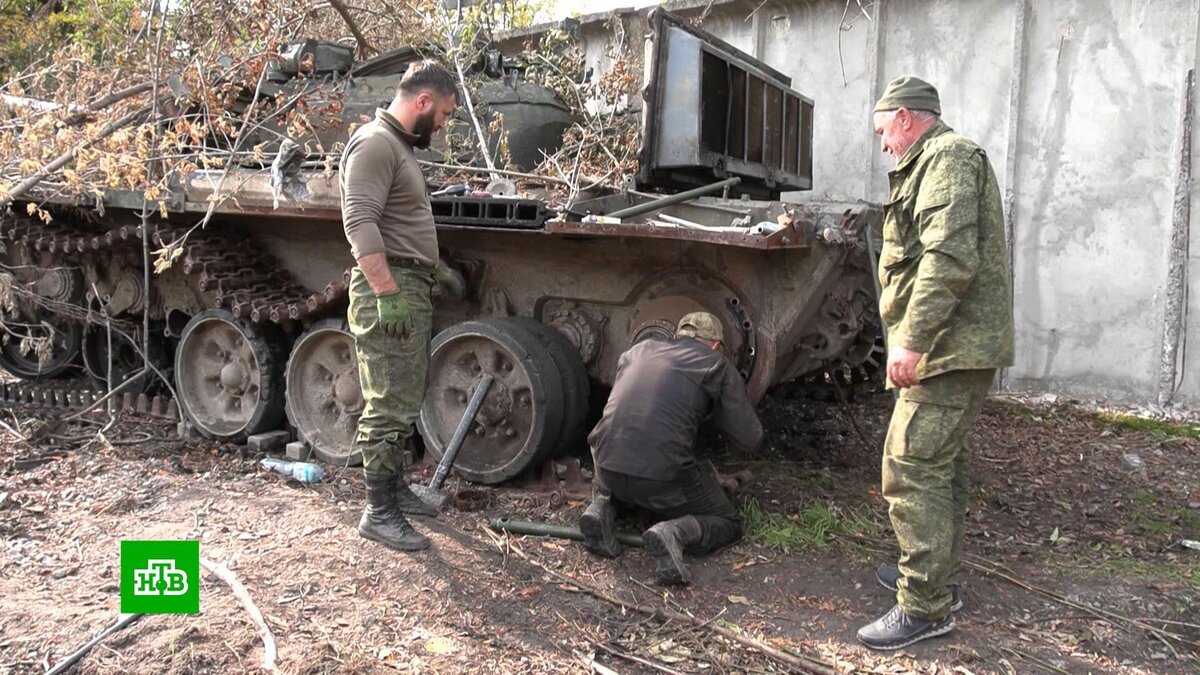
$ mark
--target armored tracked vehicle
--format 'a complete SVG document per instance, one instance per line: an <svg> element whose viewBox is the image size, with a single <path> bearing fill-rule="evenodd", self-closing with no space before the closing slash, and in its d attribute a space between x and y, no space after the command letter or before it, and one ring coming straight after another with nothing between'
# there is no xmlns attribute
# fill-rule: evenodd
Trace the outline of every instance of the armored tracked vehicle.
<svg viewBox="0 0 1200 675"><path fill-rule="evenodd" d="M535 199L506 196L432 197L444 260L464 273L469 289L465 300L437 299L428 393L418 426L426 449L439 458L477 382L485 372L495 379L455 465L463 476L482 483L501 483L564 453L582 452L594 387L611 385L619 355L638 340L666 338L683 313L711 311L724 322L727 355L738 365L756 401L774 386L836 366L855 370L877 366L879 328L865 233L879 224L880 210L868 204L785 203L778 194L812 187L812 102L790 88L789 78L702 32L659 12L651 20L639 175L625 189L553 209ZM0 223L13 315L49 340L38 355L15 339L0 346L0 366L19 379L46 379L82 370L99 383L141 374L126 390L151 387L154 377L142 372L141 333L148 317L151 334L149 362L171 381L182 419L205 437L231 441L289 426L323 461L355 465L354 430L362 405L352 339L345 324L347 280L353 263L341 227L336 178L318 162L300 165L287 179L304 189L284 191L260 165L194 171L174 187L164 213L143 221L141 196L111 191L100 209L50 200L51 222L26 217L21 203ZM356 116L387 103L412 52L401 49L355 67L334 65L342 111ZM566 125L562 109L543 90L499 79L487 99L511 106L510 135L543 144ZM168 269L146 274L143 241L152 250L183 242ZM715 184L707 196L683 200L652 191ZM297 54L338 54L337 47L306 42ZM273 73L281 92L290 86L319 87L313 79L299 84ZM216 209L206 228L188 232L214 204ZM90 319L102 314L112 319L113 335ZM212 202L220 186L232 198Z"/></svg>

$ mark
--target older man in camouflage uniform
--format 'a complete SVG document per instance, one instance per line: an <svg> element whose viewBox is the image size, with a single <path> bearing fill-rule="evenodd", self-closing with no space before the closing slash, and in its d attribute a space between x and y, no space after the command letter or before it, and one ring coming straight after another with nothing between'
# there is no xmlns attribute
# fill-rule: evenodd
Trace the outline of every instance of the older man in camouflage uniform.
<svg viewBox="0 0 1200 675"><path fill-rule="evenodd" d="M985 151L941 122L939 94L931 84L907 75L892 81L874 109L873 122L884 152L896 158L896 168L889 174L890 188L878 274L882 283L881 314L887 327L889 385L900 388L884 448L882 487L901 552L898 567L880 567L877 577L882 584L896 591L896 605L882 617L858 631L858 639L872 649L892 650L953 630L952 610L960 606L955 578L959 574L968 484L967 435L998 369L1013 364L1014 346L1011 297L1000 195L996 178Z"/></svg>
<svg viewBox="0 0 1200 675"><path fill-rule="evenodd" d="M365 405L358 424L355 446L362 453L368 503L358 526L361 536L397 550L412 551L428 548L429 540L412 528L402 514L435 515L436 510L420 501L403 481L403 452L413 433L413 424L422 405L428 365L432 319L431 289L439 282L448 294L461 296L465 289L461 276L439 262L438 242L425 181L412 148L425 149L457 107L457 79L444 67L430 60L410 64L388 109L377 109L375 119L359 128L348 143L342 157L339 176L343 222L356 264L350 280L348 321L355 340L359 376Z"/></svg>

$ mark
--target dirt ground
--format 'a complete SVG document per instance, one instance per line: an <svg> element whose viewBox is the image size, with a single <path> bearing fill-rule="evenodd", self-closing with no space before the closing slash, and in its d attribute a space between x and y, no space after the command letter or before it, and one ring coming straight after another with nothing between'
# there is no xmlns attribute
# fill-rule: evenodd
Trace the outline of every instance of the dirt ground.
<svg viewBox="0 0 1200 675"><path fill-rule="evenodd" d="M846 406L783 391L762 405L770 449L752 460L718 455L722 471L752 471L743 495L755 523L746 541L693 563L694 585L670 592L654 586L651 566L638 549L613 562L592 557L571 541L491 536L485 524L495 516L573 523L584 504L511 489L488 490L485 509L416 522L435 542L427 552L404 556L360 539L354 529L363 502L359 470L336 470L327 481L309 488L255 467L255 457L238 448L172 441L169 425L128 419L103 442L33 447L0 433L0 673L42 673L115 620L119 609L118 556L121 539L199 539L202 556L230 566L262 612L278 646L281 672L691 673L786 672L786 666L711 631L715 626L806 657L814 669L887 673L1082 672L1196 672L1200 667L1200 554L1180 542L1200 539L1200 444L1192 427L1130 428L1069 405L1030 405L1003 398L990 399L973 434L973 477L962 609L953 634L892 654L874 654L856 644L853 633L894 601L874 580L874 568L896 557L878 484L879 449L892 399L885 393L862 395ZM262 668L263 644L245 609L221 580L203 573L200 616L148 615L91 650L77 669L84 673L256 672ZM647 609L665 608L696 617L700 626L648 616L595 597L587 588ZM1125 453L1137 453L1144 467L1128 469Z"/></svg>

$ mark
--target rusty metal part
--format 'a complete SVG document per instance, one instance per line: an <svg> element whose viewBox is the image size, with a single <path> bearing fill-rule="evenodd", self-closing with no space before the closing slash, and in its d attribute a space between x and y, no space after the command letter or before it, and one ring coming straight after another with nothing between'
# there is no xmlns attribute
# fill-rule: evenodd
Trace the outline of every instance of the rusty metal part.
<svg viewBox="0 0 1200 675"><path fill-rule="evenodd" d="M320 460L341 466L361 464L361 453L354 449L357 422L364 405L357 367L354 339L343 319L327 319L314 323L296 342L287 363L285 393L287 415L302 440L306 441Z"/></svg>
<svg viewBox="0 0 1200 675"><path fill-rule="evenodd" d="M665 276L653 280L640 291L630 320L626 343L633 344L647 338L670 339L674 334L677 323L687 313L701 311L713 314L721 320L724 335L723 350L739 369L748 372L752 368L756 350L750 339L753 334L753 322L747 315L742 298L743 294L715 275L697 270L692 272Z"/></svg>
<svg viewBox="0 0 1200 675"><path fill-rule="evenodd" d="M599 354L602 343L602 329L606 318L602 315L598 317L570 300L548 300L543 308L543 320L550 326L565 336L578 353L585 364L591 364Z"/></svg>

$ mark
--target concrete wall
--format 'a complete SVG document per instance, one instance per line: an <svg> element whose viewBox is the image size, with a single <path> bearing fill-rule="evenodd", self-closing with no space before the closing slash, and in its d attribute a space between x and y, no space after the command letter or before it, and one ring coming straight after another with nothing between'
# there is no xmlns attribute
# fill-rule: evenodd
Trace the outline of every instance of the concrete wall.
<svg viewBox="0 0 1200 675"><path fill-rule="evenodd" d="M816 100L815 188L799 198L884 200L891 159L881 155L868 123L870 106L891 77L909 72L931 80L941 91L944 120L985 147L1007 196L1005 205L1012 231L1018 358L1003 380L1006 387L1147 403L1158 399L1168 295L1185 289L1168 283L1174 204L1182 136L1181 117L1185 77L1200 64L1200 0L889 0L867 4L870 20L851 3L835 0L785 2L713 4L701 26L793 77L793 87ZM1200 405L1200 292L1185 298L1176 403ZM1191 247L1181 256L1188 285L1200 289L1200 270L1193 262L1200 253L1200 181L1192 181L1189 190ZM589 60L602 69L605 23L584 24ZM1200 171L1200 139L1196 139L1189 158ZM637 34L644 23L626 16L627 32Z"/></svg>

